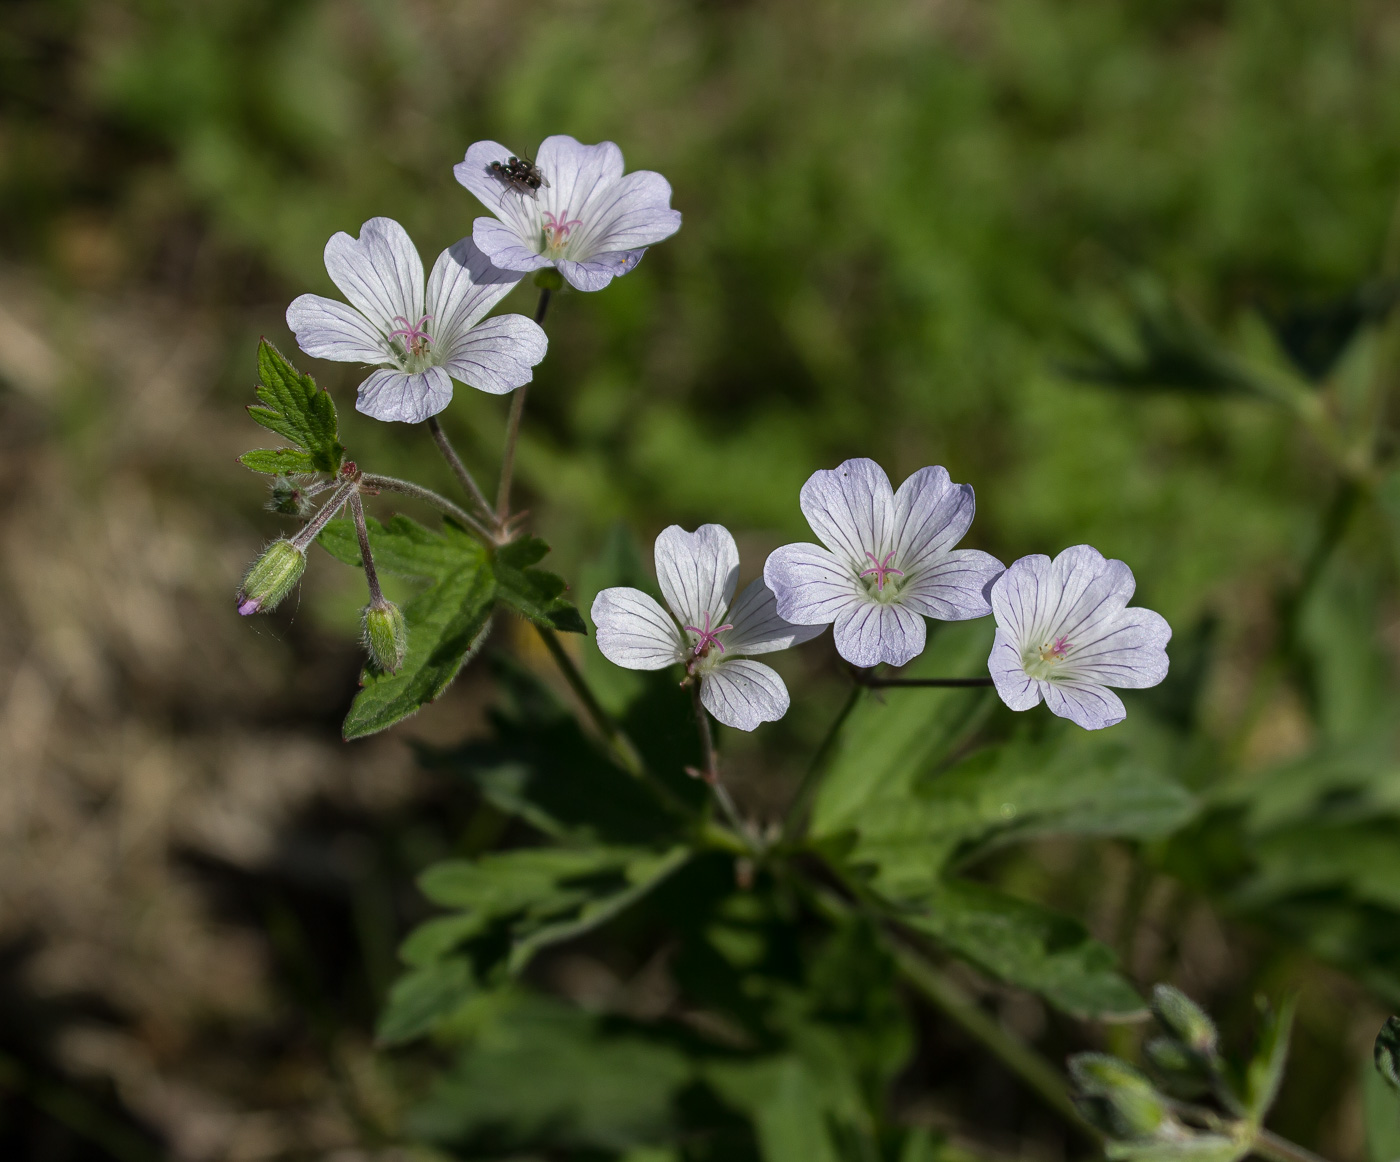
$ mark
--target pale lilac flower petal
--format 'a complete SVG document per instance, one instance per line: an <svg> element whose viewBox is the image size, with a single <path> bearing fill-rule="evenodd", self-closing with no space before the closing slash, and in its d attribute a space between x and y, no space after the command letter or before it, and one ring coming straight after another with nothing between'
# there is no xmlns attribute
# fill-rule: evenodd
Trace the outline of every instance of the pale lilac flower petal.
<svg viewBox="0 0 1400 1162"><path fill-rule="evenodd" d="M428 329L440 346L463 334L485 316L520 280L520 273L498 269L470 238L463 238L439 255L429 276L427 287L426 311L432 317Z"/></svg>
<svg viewBox="0 0 1400 1162"><path fill-rule="evenodd" d="M496 176L490 168L492 162L505 163L513 153L504 146L494 141L479 141L469 147L463 161L454 167L454 175L458 181L479 199L487 209L513 230L516 242L534 232L538 223L538 211L526 206L525 202L534 202L528 195L523 195ZM477 238L477 243L489 254L492 250ZM490 219L477 219L478 223Z"/></svg>
<svg viewBox="0 0 1400 1162"><path fill-rule="evenodd" d="M724 725L751 732L764 722L779 720L791 705L788 692L780 676L767 665L743 658L723 661L701 678L701 702L713 717Z"/></svg>
<svg viewBox="0 0 1400 1162"><path fill-rule="evenodd" d="M573 241L583 253L597 254L644 249L669 237L681 227L681 214L669 206L672 191L670 184L661 174L651 171L635 171L613 182L610 187L599 191L582 207L576 210L569 202L570 211L585 222Z"/></svg>
<svg viewBox="0 0 1400 1162"><path fill-rule="evenodd" d="M990 554L977 550L953 550L916 573L911 567L912 581L899 590L899 601L926 616L947 621L963 620L985 616L992 611L985 594L986 586L1004 571L1004 565Z"/></svg>
<svg viewBox="0 0 1400 1162"><path fill-rule="evenodd" d="M669 527L658 536L655 546L655 566L662 593L681 624L699 627L714 626L720 625L737 586L739 559L737 547L730 532L718 524L706 524L689 534L677 524Z"/></svg>
<svg viewBox="0 0 1400 1162"><path fill-rule="evenodd" d="M543 209L558 213L565 210L574 218L583 218L585 213L603 200L623 176L624 161L620 148L611 141L586 146L569 135L552 135L542 142L534 161L550 186L537 190L537 199Z"/></svg>
<svg viewBox="0 0 1400 1162"><path fill-rule="evenodd" d="M638 265L646 249L600 253L585 261L558 260L557 265L559 272L572 286L581 291L603 290L613 278L627 273Z"/></svg>
<svg viewBox="0 0 1400 1162"><path fill-rule="evenodd" d="M912 574L950 550L963 538L971 524L975 509L974 491L969 484L953 484L946 469L939 465L919 470L906 479L895 494L894 559L907 574Z"/></svg>
<svg viewBox="0 0 1400 1162"><path fill-rule="evenodd" d="M515 228L494 218L480 217L473 221L472 240L498 267L521 274L553 266L554 261L537 252L537 243L535 249L525 243Z"/></svg>
<svg viewBox="0 0 1400 1162"><path fill-rule="evenodd" d="M1165 647L1171 636L1171 627L1161 615L1149 609L1134 607L1123 610L1118 617L1097 627L1097 636L1081 636L1065 665L1066 675L1081 681L1122 688L1147 688L1159 684L1167 675L1169 663Z"/></svg>
<svg viewBox="0 0 1400 1162"><path fill-rule="evenodd" d="M479 390L493 394L505 394L531 381L533 368L545 357L547 340L543 329L524 316L512 314L494 317L479 324L456 340L444 367L453 377Z"/></svg>
<svg viewBox="0 0 1400 1162"><path fill-rule="evenodd" d="M781 547L770 554L765 565L764 579L775 595L779 616L792 623L823 626L832 622L847 608L864 602L866 597L853 569L826 549L809 543L797 543Z"/></svg>
<svg viewBox="0 0 1400 1162"><path fill-rule="evenodd" d="M419 373L407 373L392 369L375 370L359 387L356 410L383 421L420 422L444 410L452 400L452 389L450 377L441 367L430 367Z"/></svg>
<svg viewBox="0 0 1400 1162"><path fill-rule="evenodd" d="M380 217L369 220L362 227L358 240L341 231L328 240L325 250L325 264L329 275L348 300L374 324L380 326L386 334L396 326L395 317L417 320L423 313L424 273L421 258L404 228L394 220Z"/></svg>
<svg viewBox="0 0 1400 1162"><path fill-rule="evenodd" d="M1017 642L1027 641L1037 632L1040 625L1048 625L1051 609L1059 597L1051 584L1051 559L1042 553L1019 558L994 584L988 596L996 622Z"/></svg>
<svg viewBox="0 0 1400 1162"><path fill-rule="evenodd" d="M821 541L834 553L863 568L867 551L879 557L892 548L895 522L894 495L889 479L881 467L869 458L854 458L833 469L816 471L802 487L799 500L801 509Z"/></svg>
<svg viewBox="0 0 1400 1162"><path fill-rule="evenodd" d="M1041 684L1026 674L1022 664L1021 651L1014 638L1005 629L997 628L991 653L988 660L988 668L998 694L1004 703L1012 710L1022 711L1031 709L1042 700Z"/></svg>
<svg viewBox="0 0 1400 1162"><path fill-rule="evenodd" d="M1102 729L1116 724L1126 719L1126 710L1121 701L1112 691L1101 685L1071 680L1058 680L1041 684L1047 707L1056 715L1069 719L1085 729L1091 730Z"/></svg>
<svg viewBox="0 0 1400 1162"><path fill-rule="evenodd" d="M883 663L901 667L922 652L926 641L926 627L921 615L899 604L868 601L849 606L838 615L833 624L834 638L838 653L852 664L863 669Z"/></svg>
<svg viewBox="0 0 1400 1162"><path fill-rule="evenodd" d="M387 356L387 341L384 333L376 327L358 310L338 301L312 294L303 294L291 302L286 314L286 320L301 350L313 357L346 362L379 363Z"/></svg>
<svg viewBox="0 0 1400 1162"><path fill-rule="evenodd" d="M653 598L639 590L623 587L602 590L593 601L591 616L596 629L596 642L603 655L616 664L630 669L657 670L684 661L687 651L681 633L672 618Z"/></svg>
<svg viewBox="0 0 1400 1162"><path fill-rule="evenodd" d="M725 650L725 656L752 655L778 651L811 639L824 632L825 624L799 625L788 622L778 614L776 597L762 578L753 581L743 591L725 616L725 620L733 625L733 629L716 635Z"/></svg>

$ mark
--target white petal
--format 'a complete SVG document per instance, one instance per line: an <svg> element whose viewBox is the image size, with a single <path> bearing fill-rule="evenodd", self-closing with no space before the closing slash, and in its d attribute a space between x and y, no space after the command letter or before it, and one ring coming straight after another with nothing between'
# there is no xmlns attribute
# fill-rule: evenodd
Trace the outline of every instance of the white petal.
<svg viewBox="0 0 1400 1162"><path fill-rule="evenodd" d="M547 338L542 328L524 316L512 314L491 318L479 324L455 342L453 356L443 365L453 377L479 390L493 394L504 394L531 381L533 368L545 357Z"/></svg>
<svg viewBox="0 0 1400 1162"><path fill-rule="evenodd" d="M341 302L313 294L303 294L291 302L286 314L287 324L294 333L301 350L313 357L347 362L380 363L391 357L384 334L357 310Z"/></svg>
<svg viewBox="0 0 1400 1162"><path fill-rule="evenodd" d="M963 620L987 615L992 611L986 595L987 586L1005 570L1002 563L988 554L977 550L955 550L935 559L915 574L911 583L900 587L899 600L923 615L946 621Z"/></svg>
<svg viewBox="0 0 1400 1162"><path fill-rule="evenodd" d="M517 241L535 243L539 236L540 213L536 196L522 193L496 176L490 168L491 161L505 163L513 152L495 141L478 141L468 148L463 161L454 167L454 176L509 228ZM491 247L484 245L478 237L477 241L487 253L492 253Z"/></svg>
<svg viewBox="0 0 1400 1162"><path fill-rule="evenodd" d="M438 256L428 280L426 310L433 317L427 327L436 349L445 355L450 354L453 344L490 311L520 281L521 273L501 270L468 238L463 238Z"/></svg>
<svg viewBox="0 0 1400 1162"><path fill-rule="evenodd" d="M734 628L717 636L725 651L725 656L752 655L777 651L814 638L824 631L826 625L796 625L785 620L778 614L776 597L763 579L756 579L747 586L727 613L725 618Z"/></svg>
<svg viewBox="0 0 1400 1162"><path fill-rule="evenodd" d="M377 370L360 384L355 410L384 421L420 422L446 409L452 398L451 380L441 367L430 367L421 373L413 374L387 369Z"/></svg>
<svg viewBox="0 0 1400 1162"><path fill-rule="evenodd" d="M1051 559L1043 554L1036 554L1017 559L993 584L989 595L993 613L999 629L1004 629L1019 647L1029 643L1031 637L1038 632L1037 627L1046 623L1057 596L1050 587Z"/></svg>
<svg viewBox="0 0 1400 1162"><path fill-rule="evenodd" d="M904 606L868 600L852 604L842 611L833 624L837 653L854 665L867 669L883 662L895 666L902 666L923 652L926 640L926 627L921 616Z"/></svg>
<svg viewBox="0 0 1400 1162"><path fill-rule="evenodd" d="M699 527L694 533L688 533L678 525L669 526L658 536L655 546L655 564L659 583L666 600L682 625L704 628L707 614L710 626L721 625L737 585L739 561L737 546L728 530L718 524L708 524Z"/></svg>
<svg viewBox="0 0 1400 1162"><path fill-rule="evenodd" d="M556 265L553 261L538 254L538 230L534 240L527 244L520 236L514 227L492 218L481 217L474 220L472 240L489 258L499 268L518 273L524 273Z"/></svg>
<svg viewBox="0 0 1400 1162"><path fill-rule="evenodd" d="M1135 580L1129 567L1121 560L1105 559L1093 546L1081 545L1064 550L1053 561L1049 579L1050 587L1059 589L1060 597L1050 617L1049 629L1055 637L1066 636L1073 642L1076 637L1089 637L1100 623L1118 617L1135 591Z"/></svg>
<svg viewBox="0 0 1400 1162"><path fill-rule="evenodd" d="M1099 624L1092 635L1082 635L1078 641L1072 639L1072 648L1062 667L1065 678L1091 683L1122 688L1147 688L1158 684L1167 676L1169 660L1164 648L1171 636L1171 627L1159 613L1140 607L1127 608L1111 621Z"/></svg>
<svg viewBox="0 0 1400 1162"><path fill-rule="evenodd" d="M1027 675L1023 669L1020 650L1016 642L1005 630L998 627L988 662L988 668L999 696L1010 709L1017 711L1027 710L1038 704L1042 699L1041 684Z"/></svg>
<svg viewBox="0 0 1400 1162"><path fill-rule="evenodd" d="M619 587L602 590L596 597L591 608L591 616L596 629L596 642L603 655L616 664L630 669L657 670L684 660L686 651L681 635L672 619L653 598L638 589Z"/></svg>
<svg viewBox="0 0 1400 1162"><path fill-rule="evenodd" d="M779 720L786 712L791 701L781 677L767 665L741 658L723 661L701 678L701 702L716 720L727 726L750 732L763 722Z"/></svg>
<svg viewBox="0 0 1400 1162"><path fill-rule="evenodd" d="M570 237L570 255L584 258L603 253L641 249L661 241L675 233L681 226L681 213L670 208L671 187L663 176L651 171L636 171L622 177L606 188L599 188L585 205L580 207L568 206L568 212L582 223Z"/></svg>
<svg viewBox="0 0 1400 1162"><path fill-rule="evenodd" d="M605 205L613 186L622 178L624 165L621 150L613 141L586 146L568 135L556 135L545 139L538 152L536 163L549 186L539 190L537 200L541 213L550 212L562 221L580 219L595 206Z"/></svg>
<svg viewBox="0 0 1400 1162"><path fill-rule="evenodd" d="M375 218L364 223L358 240L343 232L334 235L325 247L325 264L331 278L350 302L387 334L398 326L395 318L416 322L423 313L424 272L420 256L404 228L391 218Z"/></svg>
<svg viewBox="0 0 1400 1162"><path fill-rule="evenodd" d="M638 264L645 253L645 249L599 253L585 261L560 260L555 264L563 277L576 289L583 291L594 291L602 289L614 278L630 271Z"/></svg>
<svg viewBox="0 0 1400 1162"><path fill-rule="evenodd" d="M849 563L866 563L868 553L881 560L894 546L894 496L887 474L873 460L857 458L845 462L833 470L819 470L810 477L800 491L800 505L813 530L828 548Z"/></svg>
<svg viewBox="0 0 1400 1162"><path fill-rule="evenodd" d="M866 594L850 566L825 549L807 542L782 546L770 555L765 564L764 579L775 595L778 614L793 624L824 625L834 621L845 608L866 601Z"/></svg>
<svg viewBox="0 0 1400 1162"><path fill-rule="evenodd" d="M1092 730L1106 728L1124 720L1126 711L1121 701L1111 690L1095 684L1055 679L1057 680L1041 684L1047 707L1058 716L1067 718L1086 729Z"/></svg>
<svg viewBox="0 0 1400 1162"><path fill-rule="evenodd" d="M937 557L948 552L962 539L972 521L975 508L974 494L971 486L953 484L945 468L935 466L919 470L903 482L895 495L894 563L910 575L934 562Z"/></svg>

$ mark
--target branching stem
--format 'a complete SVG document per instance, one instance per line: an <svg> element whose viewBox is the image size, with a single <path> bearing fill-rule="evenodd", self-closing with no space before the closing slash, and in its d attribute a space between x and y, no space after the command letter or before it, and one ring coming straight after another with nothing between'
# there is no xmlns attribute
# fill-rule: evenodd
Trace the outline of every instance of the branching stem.
<svg viewBox="0 0 1400 1162"><path fill-rule="evenodd" d="M468 495L488 518L494 520L493 509L469 471L456 452L436 416L431 416L426 422L441 453L456 477Z"/></svg>
<svg viewBox="0 0 1400 1162"><path fill-rule="evenodd" d="M358 489L358 484L353 481L347 481L339 486L331 498L291 541L292 546L304 553L322 529L336 513Z"/></svg>
<svg viewBox="0 0 1400 1162"><path fill-rule="evenodd" d="M365 488L402 494L428 503L488 540L493 540L493 534L487 527L459 506L439 494L412 482L380 475L366 473L360 479Z"/></svg>
<svg viewBox="0 0 1400 1162"><path fill-rule="evenodd" d="M526 399L528 385L521 385L513 394L509 413L495 513L497 525L504 526L510 514L510 498L516 450ZM541 287L534 316L536 324L542 326L547 314L552 295L550 288Z"/></svg>
<svg viewBox="0 0 1400 1162"><path fill-rule="evenodd" d="M732 827L752 847L756 845L752 829L744 820L733 798L721 778L710 719L701 699L701 687L699 678L692 677L690 681L697 726L702 748L702 769L697 773L712 790L717 801Z"/></svg>

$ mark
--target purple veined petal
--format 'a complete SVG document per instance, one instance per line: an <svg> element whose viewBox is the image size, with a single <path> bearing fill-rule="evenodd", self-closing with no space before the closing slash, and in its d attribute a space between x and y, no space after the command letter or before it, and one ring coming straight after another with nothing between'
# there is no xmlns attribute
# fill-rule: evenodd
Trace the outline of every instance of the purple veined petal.
<svg viewBox="0 0 1400 1162"><path fill-rule="evenodd" d="M547 338L542 328L523 315L511 314L487 319L456 339L451 354L443 366L452 377L477 389L492 394L505 394L529 382L532 378L533 367L543 360L547 347Z"/></svg>
<svg viewBox="0 0 1400 1162"><path fill-rule="evenodd" d="M653 598L636 588L617 587L603 590L595 597L590 613L596 630L596 642L603 655L620 667L642 670L658 670L684 660L687 652L683 638L673 619Z"/></svg>
<svg viewBox="0 0 1400 1162"><path fill-rule="evenodd" d="M1005 630L1018 645L1028 643L1031 637L1039 633L1038 627L1048 624L1049 615L1057 596L1051 589L1051 559L1042 553L1019 558L993 583L988 596L998 628Z"/></svg>
<svg viewBox="0 0 1400 1162"><path fill-rule="evenodd" d="M988 662L988 668L998 694L1004 703L1012 710L1023 711L1031 709L1042 701L1041 684L1024 672L1020 649L1014 637L1004 629L997 628Z"/></svg>
<svg viewBox="0 0 1400 1162"><path fill-rule="evenodd" d="M585 261L573 261L561 259L555 264L563 277L576 289L583 291L594 291L604 289L613 278L627 273L636 267L645 253L645 249L621 251L598 254Z"/></svg>
<svg viewBox="0 0 1400 1162"><path fill-rule="evenodd" d="M849 606L839 614L833 625L835 644L839 654L855 666L867 668L883 663L901 667L920 654L926 643L926 627L921 615L897 603L883 603L867 600Z"/></svg>
<svg viewBox="0 0 1400 1162"><path fill-rule="evenodd" d="M816 637L824 631L825 624L799 625L788 622L778 614L776 596L762 578L753 581L744 589L725 616L725 620L733 625L733 629L718 635L718 640L725 650L725 657L768 653L784 649Z"/></svg>
<svg viewBox="0 0 1400 1162"><path fill-rule="evenodd" d="M532 236L522 236L512 226L492 218L482 217L474 220L472 240L496 267L512 272L524 273L553 266L555 261L538 254L540 233L537 229Z"/></svg>
<svg viewBox="0 0 1400 1162"><path fill-rule="evenodd" d="M1048 627L1054 637L1066 636L1070 641L1097 636L1098 627L1121 613L1135 591L1135 581L1130 568L1122 560L1108 559L1091 546L1081 545L1061 551L1052 564L1049 581L1052 588L1059 588L1060 596Z"/></svg>
<svg viewBox="0 0 1400 1162"><path fill-rule="evenodd" d="M895 495L894 561L902 569L912 574L954 548L966 533L972 521L975 508L974 492L971 486L954 484L943 466L934 466L919 470L903 482Z"/></svg>
<svg viewBox="0 0 1400 1162"><path fill-rule="evenodd" d="M826 549L809 543L797 543L781 547L769 555L764 567L764 580L775 596L778 616L794 624L823 626L834 621L848 607L866 602L867 597L851 567Z"/></svg>
<svg viewBox="0 0 1400 1162"><path fill-rule="evenodd" d="M586 146L569 135L553 135L542 141L535 161L549 185L538 191L537 198L540 214L551 213L560 221L583 219L585 211L598 199L605 198L613 185L622 178L624 165L622 152L613 141Z"/></svg>
<svg viewBox="0 0 1400 1162"><path fill-rule="evenodd" d="M1159 684L1168 674L1169 660L1164 648L1171 636L1171 629L1165 618L1150 609L1135 607L1125 609L1118 617L1097 627L1095 636L1076 640L1062 667L1064 679L1121 688L1146 688Z"/></svg>
<svg viewBox="0 0 1400 1162"><path fill-rule="evenodd" d="M426 299L426 311L431 317L426 326L435 348L444 359L449 356L455 342L488 313L521 280L521 272L505 271L495 266L470 238L463 238L439 255L429 276Z"/></svg>
<svg viewBox="0 0 1400 1162"><path fill-rule="evenodd" d="M764 722L776 721L785 714L790 704L788 692L780 676L767 665L743 658L722 661L701 678L701 702L716 720L727 726L751 732Z"/></svg>
<svg viewBox="0 0 1400 1162"><path fill-rule="evenodd" d="M287 325L294 332L299 348L313 357L346 362L378 363L390 358L384 333L373 325L356 309L338 301L312 294L303 294L291 302L286 314Z"/></svg>
<svg viewBox="0 0 1400 1162"><path fill-rule="evenodd" d="M332 237L325 247L325 265L331 278L349 301L386 334L397 326L396 319L406 319L411 324L423 316L424 274L421 258L404 228L394 220L380 217L368 220L362 227L359 240L341 231Z"/></svg>
<svg viewBox="0 0 1400 1162"><path fill-rule="evenodd" d="M412 374L390 369L377 370L360 384L355 410L380 420L414 423L423 421L445 409L452 400L452 385L448 374L440 367L430 367L420 373Z"/></svg>
<svg viewBox="0 0 1400 1162"><path fill-rule="evenodd" d="M655 567L662 592L680 624L703 628L721 625L737 586L739 555L734 539L727 529L717 524L706 524L690 534L676 524L662 531L655 542Z"/></svg>
<svg viewBox="0 0 1400 1162"><path fill-rule="evenodd" d="M888 477L880 466L870 459L858 458L846 461L833 470L819 470L810 477L800 491L800 506L817 536L832 552L852 563L864 563L868 552L881 559L893 546L894 516L894 496Z"/></svg>
<svg viewBox="0 0 1400 1162"><path fill-rule="evenodd" d="M912 581L899 589L899 601L927 617L948 621L963 620L985 616L992 610L985 594L987 586L1005 570L1002 562L980 550L955 550L935 559L912 577Z"/></svg>
<svg viewBox="0 0 1400 1162"><path fill-rule="evenodd" d="M570 213L582 223L570 237L571 252L581 258L607 252L643 249L669 237L681 227L681 213L670 207L671 186L663 176L652 171L637 171L625 175L605 189L601 189L581 208L570 208Z"/></svg>
<svg viewBox="0 0 1400 1162"><path fill-rule="evenodd" d="M495 175L490 168L491 161L505 163L513 152L495 141L478 141L469 147L462 162L453 167L455 179L479 199L486 208L507 226L517 241L538 242L540 214L537 196L521 193ZM483 245L483 249L492 254L491 248Z"/></svg>
<svg viewBox="0 0 1400 1162"><path fill-rule="evenodd" d="M1120 699L1109 689L1092 683L1057 679L1042 684L1046 705L1056 715L1069 719L1085 729L1094 730L1106 728L1124 720L1126 711Z"/></svg>

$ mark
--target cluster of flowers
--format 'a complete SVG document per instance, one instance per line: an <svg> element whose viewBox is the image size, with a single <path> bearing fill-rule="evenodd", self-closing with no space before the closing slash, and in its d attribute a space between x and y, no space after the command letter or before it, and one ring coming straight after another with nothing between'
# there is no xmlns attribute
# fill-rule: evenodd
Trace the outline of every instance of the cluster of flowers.
<svg viewBox="0 0 1400 1162"><path fill-rule="evenodd" d="M994 615L997 628L988 666L999 696L1015 711L1045 701L1053 712L1091 730L1113 725L1126 715L1111 687L1148 688L1165 678L1170 627L1158 613L1127 605L1135 586L1130 568L1086 545L1020 559L1008 568L986 552L956 549L974 518L973 489L953 483L943 467L923 468L894 490L885 472L869 459L853 459L807 480L799 503L821 544L788 544L769 556L762 574L735 599L740 561L733 536L720 525L666 529L655 542L656 573L670 612L636 588L604 589L591 607L599 648L616 665L647 671L683 664L713 717L746 731L786 713L790 696L776 671L750 658L810 640L831 623L839 654L857 668L906 664L924 650L927 618L950 621ZM453 173L495 216L475 219L472 233L439 255L425 286L422 260L402 225L383 217L364 223L359 240L339 232L325 247L326 270L352 305L307 294L293 301L286 316L302 350L313 356L377 366L359 387L357 409L381 420L417 422L441 412L451 400L453 380L496 395L527 384L547 348L543 329L522 315L483 317L526 274L552 267L577 290L596 291L637 265L647 248L680 228L665 178L648 170L624 174L622 154L613 142L585 146L569 136L552 136L542 143L536 161L521 160L493 141L473 144Z"/></svg>

